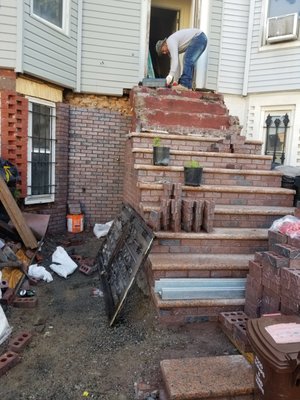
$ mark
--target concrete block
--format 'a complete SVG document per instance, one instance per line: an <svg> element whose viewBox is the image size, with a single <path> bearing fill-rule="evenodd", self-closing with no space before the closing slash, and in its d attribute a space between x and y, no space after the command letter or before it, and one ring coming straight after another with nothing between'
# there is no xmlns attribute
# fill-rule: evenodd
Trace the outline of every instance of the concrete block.
<svg viewBox="0 0 300 400"><path fill-rule="evenodd" d="M79 271L88 276L92 275L97 269L97 266L95 266L91 267L93 266L84 265L84 264L80 266Z"/></svg>
<svg viewBox="0 0 300 400"><path fill-rule="evenodd" d="M32 338L32 334L29 332L24 331L24 332L19 333L19 334L11 339L10 340L8 346L9 350L13 352L18 353L22 351L31 340Z"/></svg>
<svg viewBox="0 0 300 400"><path fill-rule="evenodd" d="M13 367L20 361L20 357L17 353L10 351L8 351L0 356L0 376L4 375L7 371Z"/></svg>
<svg viewBox="0 0 300 400"><path fill-rule="evenodd" d="M262 265L258 262L250 260L249 263L249 275L259 283L261 284L262 280L263 269Z"/></svg>

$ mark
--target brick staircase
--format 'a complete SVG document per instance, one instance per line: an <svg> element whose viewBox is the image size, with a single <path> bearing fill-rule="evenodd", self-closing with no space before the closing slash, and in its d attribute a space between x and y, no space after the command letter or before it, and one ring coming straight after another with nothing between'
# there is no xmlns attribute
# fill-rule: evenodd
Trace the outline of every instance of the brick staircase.
<svg viewBox="0 0 300 400"><path fill-rule="evenodd" d="M177 205L186 200L212 201L214 205L214 212L206 215L213 227L212 231L188 232L181 229L160 229L154 232L156 237L147 264L148 275L153 297L161 320L167 322L184 322L206 320L216 320L220 312L243 310L245 299L163 300L153 290L155 280L162 278L236 278L247 277L249 259L253 260L255 252L266 250L268 245L268 229L274 220L294 212L293 203L294 191L281 188L281 173L271 170L271 157L261 154L261 142L246 140L240 133L240 127L236 118L229 116L221 95L208 92L181 92L170 89L152 89L141 87L132 90L131 97L134 114L132 131L128 136L125 156L126 164L124 201L130 203L144 218L150 225L154 222L150 219L154 211L161 218L168 191L172 186L178 201ZM201 187L184 186L183 169L184 162L193 159L199 161L204 168ZM170 146L170 162L168 166L154 166L152 162L152 142L154 137L160 135L162 146ZM178 219L177 210L172 217Z"/></svg>

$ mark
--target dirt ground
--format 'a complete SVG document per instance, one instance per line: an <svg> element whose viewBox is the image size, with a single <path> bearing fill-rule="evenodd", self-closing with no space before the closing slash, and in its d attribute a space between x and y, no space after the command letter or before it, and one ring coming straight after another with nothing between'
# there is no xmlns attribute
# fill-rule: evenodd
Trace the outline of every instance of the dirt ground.
<svg viewBox="0 0 300 400"><path fill-rule="evenodd" d="M25 310L9 306L5 311L9 324L13 329L11 338L23 331L30 331L33 335L32 340L21 353L21 362L0 378L0 400L74 400L86 398L101 400L136 400L135 387L136 383L146 383L159 390L161 386L161 379L159 363L162 359L237 354L236 350L223 333L217 323L209 322L197 323L180 326L163 326L158 321L151 299L142 292L135 282L128 294L120 317L114 326L110 328L105 311L103 296L95 295L95 289L101 289L98 272L88 276L77 270L66 280L53 273L54 280L50 283L40 281L34 288L38 301L37 307ZM42 248L44 259L43 265L47 266L57 245L68 243L64 248L71 254L78 254L84 257L96 257L102 242L94 236L91 231L76 235L68 234L58 237L47 237ZM7 350L8 340L0 346L0 356Z"/></svg>

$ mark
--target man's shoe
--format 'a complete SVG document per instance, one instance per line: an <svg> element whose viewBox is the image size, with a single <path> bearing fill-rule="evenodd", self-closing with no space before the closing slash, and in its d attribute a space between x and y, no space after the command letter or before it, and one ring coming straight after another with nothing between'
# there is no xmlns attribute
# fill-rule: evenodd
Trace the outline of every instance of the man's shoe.
<svg viewBox="0 0 300 400"><path fill-rule="evenodd" d="M180 84L176 84L178 85L174 85L173 84L172 89L177 90L183 91L187 91L192 90Z"/></svg>

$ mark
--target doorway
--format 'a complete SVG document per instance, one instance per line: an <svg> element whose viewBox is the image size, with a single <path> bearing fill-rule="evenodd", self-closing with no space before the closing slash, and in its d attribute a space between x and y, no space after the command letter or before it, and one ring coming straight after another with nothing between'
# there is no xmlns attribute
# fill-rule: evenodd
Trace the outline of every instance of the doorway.
<svg viewBox="0 0 300 400"><path fill-rule="evenodd" d="M170 60L167 55L163 55L159 57L156 52L155 45L158 40L166 38L179 29L179 24L180 14L179 10L175 10L162 8L158 7L151 7L150 29L149 44L149 48L153 70L155 78L163 78L167 76L169 71L170 65Z"/></svg>

